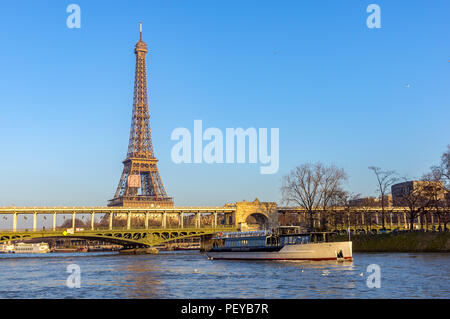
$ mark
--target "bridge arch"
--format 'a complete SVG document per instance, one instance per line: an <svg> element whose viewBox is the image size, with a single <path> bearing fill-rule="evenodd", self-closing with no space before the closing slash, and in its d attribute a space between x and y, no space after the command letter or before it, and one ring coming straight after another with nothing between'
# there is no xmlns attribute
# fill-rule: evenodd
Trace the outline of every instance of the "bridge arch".
<svg viewBox="0 0 450 319"><path fill-rule="evenodd" d="M113 230L91 230L76 232L72 234L66 234L62 231L17 232L0 232L0 244L9 241L26 240L36 238L79 238L101 240L126 246L145 247L149 247L161 244L178 239L208 235L212 235L218 231L235 231L236 227L205 228L169 229L147 229Z"/></svg>
<svg viewBox="0 0 450 319"><path fill-rule="evenodd" d="M259 212L255 212L255 213L248 214L245 220L248 230L258 230L265 229L269 227L269 218L268 216L264 214Z"/></svg>
<svg viewBox="0 0 450 319"><path fill-rule="evenodd" d="M276 203L270 202L260 202L257 198L252 202L243 201L241 202L236 202L235 225L242 231L263 229L264 228L268 228L276 226L278 220L278 216L276 208Z"/></svg>

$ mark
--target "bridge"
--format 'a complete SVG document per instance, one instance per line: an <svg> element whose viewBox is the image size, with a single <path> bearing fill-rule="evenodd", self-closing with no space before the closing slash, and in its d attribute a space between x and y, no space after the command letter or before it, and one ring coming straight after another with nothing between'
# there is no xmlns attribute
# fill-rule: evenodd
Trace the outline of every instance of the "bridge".
<svg viewBox="0 0 450 319"><path fill-rule="evenodd" d="M302 207L287 207L279 206L274 202L260 202L257 198L252 202L243 201L232 204L236 208L235 215L235 225L241 230L251 230L258 226L271 227L278 225L298 225L306 227L309 223L309 214L308 210ZM341 206L337 207L315 207L313 210L313 221L315 227L320 228L324 219L327 221L328 229L337 230L345 230L349 228L353 230L365 228L376 229L382 228L382 208L369 206ZM392 229L397 228L401 229L408 228L410 224L409 215L409 209L405 207L388 206L384 208L385 226ZM435 217L431 210L428 217L419 214L415 219L418 225L424 220L430 230L435 223Z"/></svg>
<svg viewBox="0 0 450 319"><path fill-rule="evenodd" d="M238 230L234 223L233 214L236 208L230 207L195 207L149 208L97 207L26 207L20 208L14 207L4 208L0 209L0 215L4 222L9 220L13 223L10 229L0 230L0 243L9 241L24 240L36 238L44 238L67 237L101 240L122 245L126 247L149 247L162 244L177 239L209 235L219 232ZM71 219L71 227L57 227L57 219L68 215ZM28 220L28 217L32 217L32 228L18 228L18 224L21 219ZM88 215L90 218L90 227L77 227L76 222ZM42 225L50 219L53 221L50 228ZM96 215L100 215L100 222L95 223ZM117 224L124 221L123 225ZM159 225L153 225L159 221Z"/></svg>
<svg viewBox="0 0 450 319"><path fill-rule="evenodd" d="M321 227L321 217L324 216L333 224L331 227L338 230L345 230L349 228L353 230L365 228L378 229L382 229L382 207L371 207L353 206L347 207L341 206L339 207L330 207L324 208L318 207L313 209L314 216L313 219L315 227ZM401 229L407 229L410 227L409 212L409 207L391 206L384 207L385 223L385 227L392 229L396 228ZM309 215L307 210L302 207L277 207L277 213L281 222L283 216L291 214L297 216L299 221L303 223L308 223ZM439 226L439 221L436 222L435 213L437 212L433 209L429 209L425 215L419 214L414 218L416 226L420 226L421 222L425 224L424 228L429 229Z"/></svg>
<svg viewBox="0 0 450 319"><path fill-rule="evenodd" d="M0 231L0 242L41 238L68 237L101 240L118 244L128 247L146 247L158 245L178 239L211 235L218 232L255 229L259 227L272 227L278 225L306 225L310 220L306 209L299 207L281 207L271 202L260 202L256 199L252 202L238 202L220 207L180 207L158 208L90 207L0 207L0 221L4 224L9 222L9 228ZM377 229L381 227L381 207L335 207L326 209L318 208L314 209L314 223L316 228L321 226L321 217L326 215L330 228L340 230L349 228L355 230L364 228ZM389 228L408 228L407 207L385 207L385 225ZM428 218L424 217L427 229L436 225L433 213ZM20 222L28 221L29 227L18 228ZM57 226L57 218L61 220L64 216L65 221L62 226ZM81 226L76 223L82 219L86 222ZM422 218L419 214L416 219L419 225ZM284 217L291 215L290 221ZM96 222L96 216L100 217L100 221Z"/></svg>

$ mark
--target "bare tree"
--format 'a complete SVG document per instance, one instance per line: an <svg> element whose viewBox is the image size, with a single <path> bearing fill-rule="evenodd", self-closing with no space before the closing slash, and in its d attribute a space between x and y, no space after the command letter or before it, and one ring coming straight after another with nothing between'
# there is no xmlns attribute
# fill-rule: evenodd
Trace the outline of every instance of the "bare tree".
<svg viewBox="0 0 450 319"><path fill-rule="evenodd" d="M309 216L309 231L312 231L314 227L314 213L324 202L328 203L333 194L339 189L342 182L347 177L344 171L333 166L327 167L321 163L309 164L309 163L298 166L287 175L283 177L281 191L282 191L283 201L287 204L294 204L305 208Z"/></svg>
<svg viewBox="0 0 450 319"><path fill-rule="evenodd" d="M441 223L443 223L444 229L448 229L446 226L449 220L449 212L450 200L449 196L450 186L450 145L448 145L447 151L442 154L441 158L441 162L439 165L431 167L431 171L423 176L422 180L438 183L433 187L429 188L430 206L433 206L434 210L431 214L435 214L438 218L439 229L441 229Z"/></svg>
<svg viewBox="0 0 450 319"><path fill-rule="evenodd" d="M309 230L313 231L313 219L314 209L319 206L321 197L320 194L320 186L323 175L323 167L321 163L311 164L310 163L298 166L287 175L283 177L282 188L281 187L283 200L288 205L292 203L305 208L309 216Z"/></svg>
<svg viewBox="0 0 450 319"><path fill-rule="evenodd" d="M333 218L333 224L335 229L337 230L338 223L341 225L345 225L346 216L348 217L349 212L351 211L351 201L355 199L360 197L361 194L356 194L343 190L339 190L334 193L329 202L328 209L330 211ZM343 212L342 209L337 209L344 207L347 209Z"/></svg>
<svg viewBox="0 0 450 319"><path fill-rule="evenodd" d="M345 191L340 193L340 198L341 206L345 207L346 209L345 214L346 215L341 217L346 217L347 223L347 224L348 229L351 225L351 220L350 218L351 214L355 212L354 208L352 204L353 202L361 196L361 194L357 194Z"/></svg>
<svg viewBox="0 0 450 319"><path fill-rule="evenodd" d="M439 180L443 181L447 188L450 188L450 145L447 146L447 151L442 154L441 158L441 162L439 165L431 167L432 173L438 180Z"/></svg>
<svg viewBox="0 0 450 319"><path fill-rule="evenodd" d="M368 168L374 172L377 179L377 190L380 195L381 204L382 212L382 229L385 229L385 210L386 202L385 202L391 186L398 181L398 177L396 176L396 172L392 170L388 171L383 171L378 167L372 166Z"/></svg>
<svg viewBox="0 0 450 319"><path fill-rule="evenodd" d="M328 208L332 205L334 200L341 197L343 195L344 191L342 187L342 183L347 180L347 175L344 170L333 165L323 168L323 176L322 181L320 187L321 203L323 210L321 225L326 229L328 220L327 219L328 212Z"/></svg>
<svg viewBox="0 0 450 319"><path fill-rule="evenodd" d="M449 222L450 218L450 145L447 146L447 151L443 153L441 157L441 161L440 168L441 166L441 171L444 181L445 199L443 203L443 216L444 230L447 230L447 223Z"/></svg>
<svg viewBox="0 0 450 319"><path fill-rule="evenodd" d="M338 190L331 199L330 204L331 207L347 207L351 206L351 202L356 199L361 197L361 193L353 193L343 190Z"/></svg>
<svg viewBox="0 0 450 319"><path fill-rule="evenodd" d="M410 226L410 230L413 230L416 217L420 215L424 215L428 207L432 205L435 198L435 194L438 192L437 189L443 189L436 182L422 181L416 184L412 181L407 183L401 191L397 194L399 201L400 205L408 207L407 213L409 216ZM404 178L406 183L408 178Z"/></svg>

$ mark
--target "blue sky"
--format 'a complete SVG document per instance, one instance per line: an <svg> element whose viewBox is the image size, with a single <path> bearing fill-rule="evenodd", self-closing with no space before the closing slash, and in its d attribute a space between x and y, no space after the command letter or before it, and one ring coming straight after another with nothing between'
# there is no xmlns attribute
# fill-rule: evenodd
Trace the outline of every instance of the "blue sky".
<svg viewBox="0 0 450 319"><path fill-rule="evenodd" d="M298 164L318 161L343 167L350 177L346 187L352 192L373 195L376 187L373 173L366 168L373 165L396 170L402 176L419 177L436 163L450 141L450 18L450 2L445 1L220 1L54 1L3 1L0 13L0 206L103 205L113 197L122 169L127 149L131 116L135 59L133 48L138 39L138 22L143 20L144 38L150 50L148 58L150 109L153 141L161 175L168 194L174 197L176 205L222 205L227 202L250 200L280 201L281 177ZM280 167L277 174L263 176L259 172L260 164L173 164L170 153L175 143L169 137L176 127L192 128L195 119L202 119L204 128L280 128ZM81 29L68 29L66 8L71 2L81 6ZM372 2L381 7L381 29L368 29L366 8Z"/></svg>

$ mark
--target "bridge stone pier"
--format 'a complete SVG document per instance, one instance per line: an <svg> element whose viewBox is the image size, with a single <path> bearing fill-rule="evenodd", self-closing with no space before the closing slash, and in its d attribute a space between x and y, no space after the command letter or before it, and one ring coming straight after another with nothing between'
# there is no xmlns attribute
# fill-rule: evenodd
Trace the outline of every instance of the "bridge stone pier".
<svg viewBox="0 0 450 319"><path fill-rule="evenodd" d="M235 207L235 212L234 219L235 225L242 231L256 230L270 227L274 227L278 225L278 217L277 204L274 202L261 202L256 198L253 202L249 202L245 201L239 202L231 205Z"/></svg>

